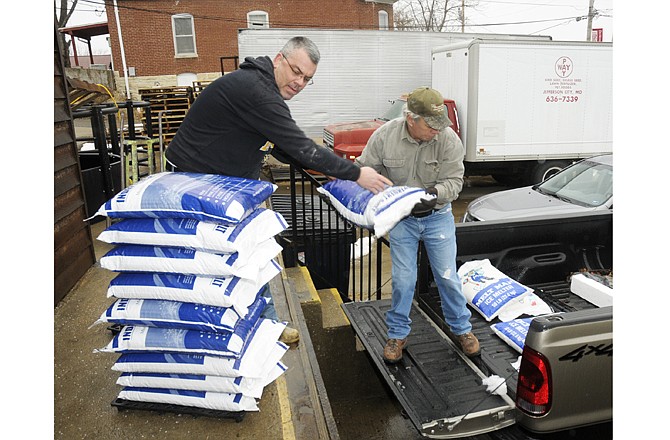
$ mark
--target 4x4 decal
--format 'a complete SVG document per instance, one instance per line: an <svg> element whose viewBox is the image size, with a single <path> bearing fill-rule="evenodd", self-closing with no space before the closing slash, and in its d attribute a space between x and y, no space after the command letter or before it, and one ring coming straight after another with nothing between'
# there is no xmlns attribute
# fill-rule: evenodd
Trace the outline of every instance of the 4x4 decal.
<svg viewBox="0 0 670 440"><path fill-rule="evenodd" d="M606 356L611 357L613 354L613 344L600 344L596 346L585 344L572 351L560 357L558 361L569 361L576 362L582 359L583 357L591 355L598 356Z"/></svg>

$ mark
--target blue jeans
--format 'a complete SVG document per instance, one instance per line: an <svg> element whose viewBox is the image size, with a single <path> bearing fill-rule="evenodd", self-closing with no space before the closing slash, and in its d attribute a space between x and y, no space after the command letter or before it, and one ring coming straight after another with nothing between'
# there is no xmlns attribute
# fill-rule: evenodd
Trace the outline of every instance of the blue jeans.
<svg viewBox="0 0 670 440"><path fill-rule="evenodd" d="M389 233L392 264L392 307L386 314L386 323L388 327L388 337L392 339L403 339L409 335L411 322L409 316L414 296L417 278L417 256L419 241L423 240L440 297L443 316L451 331L457 336L471 331L472 326L469 320L471 313L467 306L467 300L462 292L461 283L457 273L456 254L455 225L451 205L449 204L443 208L426 217L418 218L410 216L400 221Z"/></svg>
<svg viewBox="0 0 670 440"><path fill-rule="evenodd" d="M261 295L269 299L268 303L261 314L261 318L271 319L277 321L279 321L274 304L269 286L267 283L263 288Z"/></svg>

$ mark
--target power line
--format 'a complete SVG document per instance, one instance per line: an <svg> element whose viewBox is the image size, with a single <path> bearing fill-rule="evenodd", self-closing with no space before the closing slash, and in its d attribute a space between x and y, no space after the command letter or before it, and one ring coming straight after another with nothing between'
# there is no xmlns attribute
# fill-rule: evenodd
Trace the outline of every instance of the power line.
<svg viewBox="0 0 670 440"><path fill-rule="evenodd" d="M499 26L518 25L553 22L557 21L562 22L548 28L543 29L542 31L568 23L573 20L579 21L588 17L587 15L580 15L580 16L535 20L497 23L487 23L477 24L467 23L466 26L471 27L480 27ZM201 15L190 14L196 19L211 20L219 21L246 26L246 18L232 18L223 16ZM280 22L274 22L275 27L299 27L322 28L337 28L337 24L321 25L312 23ZM175 13L163 10L143 8L126 5L124 1L122 4L118 4L118 8L127 10L144 12L168 16L174 15ZM490 1L489 3L514 4L550 6L568 6L566 5L544 4L521 2ZM82 4L105 7L105 2L97 0L80 0L78 5ZM424 28L418 25L402 27L411 30L420 30ZM377 30L379 26L373 25L367 26L361 25L360 28L364 29L368 28ZM600 14L599 12L598 17L610 17L610 15ZM99 11L97 8L92 11Z"/></svg>
<svg viewBox="0 0 670 440"><path fill-rule="evenodd" d="M588 16L584 15L579 16L550 19L535 20L523 21L511 22L499 23L477 24L468 24L468 26L493 26L510 25L529 24L547 22L557 21L585 19Z"/></svg>
<svg viewBox="0 0 670 440"><path fill-rule="evenodd" d="M519 2L513 1L509 2L503 1L487 0L482 3L491 3L507 5L518 5L537 6L560 7L570 7L576 9L584 9L586 8L575 5L571 5L551 3L524 2Z"/></svg>

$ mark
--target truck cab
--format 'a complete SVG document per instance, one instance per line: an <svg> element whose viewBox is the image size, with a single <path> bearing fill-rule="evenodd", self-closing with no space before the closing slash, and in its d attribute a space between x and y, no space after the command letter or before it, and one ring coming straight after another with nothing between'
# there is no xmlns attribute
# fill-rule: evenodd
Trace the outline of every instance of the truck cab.
<svg viewBox="0 0 670 440"><path fill-rule="evenodd" d="M407 95L403 95L398 99L391 102L391 106L383 116L371 120L330 124L324 128L323 137L323 141L326 146L332 149L339 156L353 161L361 154L373 132L385 123L389 121L403 116L403 109L407 100ZM452 128L460 138L460 129L457 115L455 102L450 99L445 99L444 102L447 109L449 119L452 121Z"/></svg>

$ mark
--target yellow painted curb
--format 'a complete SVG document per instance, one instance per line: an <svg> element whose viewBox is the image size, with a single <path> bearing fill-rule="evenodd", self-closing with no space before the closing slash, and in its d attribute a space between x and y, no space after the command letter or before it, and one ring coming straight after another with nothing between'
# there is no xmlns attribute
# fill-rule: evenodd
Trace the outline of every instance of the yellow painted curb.
<svg viewBox="0 0 670 440"><path fill-rule="evenodd" d="M292 415L285 378L281 375L276 381L281 419L282 431L282 440L295 440L296 438L292 420Z"/></svg>

